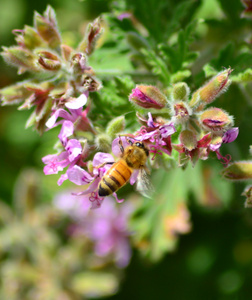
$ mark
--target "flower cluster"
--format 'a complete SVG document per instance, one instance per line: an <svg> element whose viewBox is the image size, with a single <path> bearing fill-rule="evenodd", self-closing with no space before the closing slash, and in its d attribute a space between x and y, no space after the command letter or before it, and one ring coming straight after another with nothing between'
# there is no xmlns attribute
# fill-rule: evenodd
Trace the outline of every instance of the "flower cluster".
<svg viewBox="0 0 252 300"><path fill-rule="evenodd" d="M229 143L235 140L238 135L238 127L233 127L233 117L223 110L215 107L205 108L207 104L211 103L223 92L227 89L231 82L229 76L232 70L226 69L218 74L202 87L195 91L190 98L190 90L186 83L182 82L175 84L172 89L170 95L170 101L167 100L165 105L165 97L156 87L140 85L133 90L129 100L136 105L146 109L157 109L154 113L148 113L148 120L143 116L138 116L141 123L145 123L134 137L149 144L150 151L154 153L153 159L157 153L161 154L164 153L171 155L172 149L176 150L179 154L179 166L186 165L190 160L194 165L198 159L207 159L211 151L215 152L218 158L227 166L231 158L228 154L226 157L222 156L219 149L223 143ZM177 131L179 134L178 139L178 143L173 143L170 136ZM164 119L162 116L168 107L169 111L169 119Z"/></svg>
<svg viewBox="0 0 252 300"><path fill-rule="evenodd" d="M96 78L93 70L88 64L88 56L93 52L97 38L99 37L102 31L100 19L96 19L92 24L89 24L83 39L75 51L69 46L62 43L54 10L49 5L43 16L35 12L34 19L34 27L26 26L21 30L15 30L17 46L7 47L3 48L2 56L6 62L18 68L18 73L20 74L27 71L33 74L33 78L7 87L0 91L2 103L4 105L17 104L21 104L19 109L26 109L35 108L27 123L27 126L35 125L37 130L41 133L45 130L45 125L52 112L57 116L61 116L63 108L69 109L71 114L71 109L80 109L86 104L88 96L90 92L98 91L101 87L100 81ZM83 113L78 111L79 116Z"/></svg>
<svg viewBox="0 0 252 300"><path fill-rule="evenodd" d="M167 157L178 158L178 166L185 166L190 160L194 166L199 159L207 159L211 151L216 153L217 157L227 166L230 160L230 156L223 157L220 152L220 148L223 143L229 143L235 140L238 134L238 128L234 126L233 118L226 112L218 107L205 107L214 101L230 84L229 74L233 71L229 68L221 72L197 90L190 97L190 90L187 84L183 82L177 83L167 89L165 93L161 91L155 86L141 84L135 87L129 97L129 101L136 109L135 128L127 124L124 114L115 118L111 114L111 121L103 128L99 127L90 116L92 109L91 92L97 92L101 87L100 81L96 78L93 69L87 64L88 56L94 51L96 42L102 31L101 20L97 19L88 26L83 39L75 50L61 42L61 37L57 26L56 15L49 5L43 16L35 12L34 27L27 26L22 30L15 30L17 46L4 49L2 55L6 61L18 67L19 73L30 71L33 75L33 79L9 86L0 90L2 105L21 103L20 109L33 107L34 110L27 124L34 125L41 132L60 125L59 141L57 145L57 153L48 155L43 158L45 175L55 174L64 171L57 182L60 186L66 179L79 186L84 186L84 190L77 195L84 196L90 200L93 208L100 207L104 197L99 196L98 187L103 176L115 161L115 157L119 158L122 153L122 149L137 141L142 142L148 147L151 154L151 164L155 167L155 160ZM130 180L131 185L136 181L138 172L134 172L134 166L130 166L132 173ZM118 202L122 202L114 192L114 196ZM117 135L121 135L121 147Z"/></svg>

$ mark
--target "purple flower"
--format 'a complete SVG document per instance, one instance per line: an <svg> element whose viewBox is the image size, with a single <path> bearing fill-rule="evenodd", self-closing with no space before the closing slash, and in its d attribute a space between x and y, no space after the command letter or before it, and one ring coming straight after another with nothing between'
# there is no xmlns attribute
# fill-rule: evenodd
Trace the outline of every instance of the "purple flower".
<svg viewBox="0 0 252 300"><path fill-rule="evenodd" d="M73 133L74 128L72 122L68 121L64 121L59 135L58 136L62 144L65 149L66 150L58 154L48 155L42 158L42 160L46 165L44 168L45 175L56 174L60 171L62 171L65 167L69 166L69 168L73 167L80 159L82 154L82 148L81 144L78 140L74 139L68 139ZM66 174L63 174L58 181L59 186L68 178Z"/></svg>
<svg viewBox="0 0 252 300"><path fill-rule="evenodd" d="M54 205L61 210L68 214L74 220L74 230L70 233L77 235L83 235L89 238L93 242L95 254L100 257L106 259L113 257L116 263L120 267L125 267L128 265L131 255L131 249L129 243L129 237L130 233L128 227L128 221L133 209L132 205L128 202L118 206L116 206L113 200L109 196L99 210L90 210L90 199L85 195L81 197L72 195L69 191L64 193L58 194L54 200Z"/></svg>
<svg viewBox="0 0 252 300"><path fill-rule="evenodd" d="M221 160L221 161L225 167L228 165L232 158L230 154L225 155L227 156L222 156L219 150L223 142L224 143L230 143L234 141L237 137L239 133L239 128L237 127L235 127L228 130L223 134L222 139L220 136L218 141L209 145L209 149L214 152L216 153L218 159Z"/></svg>
<svg viewBox="0 0 252 300"><path fill-rule="evenodd" d="M147 125L148 126L142 126L139 132L138 131L136 135L134 138L137 140L143 141L147 143L148 143L150 150L151 153L154 153L153 160L157 153L161 155L162 155L162 151L163 152L169 155L170 155L172 150L171 145L171 135L176 132L176 130L173 123L172 122L168 123L162 123L154 122L153 118L151 114L152 113L148 113L148 120L141 119L141 121L145 121Z"/></svg>
<svg viewBox="0 0 252 300"><path fill-rule="evenodd" d="M225 132L222 138L223 143L230 143L234 141L237 137L239 133L239 128L237 127L233 127L235 128L232 128Z"/></svg>

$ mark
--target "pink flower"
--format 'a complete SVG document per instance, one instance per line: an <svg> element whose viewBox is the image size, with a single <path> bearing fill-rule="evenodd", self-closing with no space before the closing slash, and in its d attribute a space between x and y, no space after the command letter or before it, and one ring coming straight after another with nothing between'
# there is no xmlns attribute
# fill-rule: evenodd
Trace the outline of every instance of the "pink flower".
<svg viewBox="0 0 252 300"><path fill-rule="evenodd" d="M162 155L162 152L166 153L170 155L172 150L171 145L171 135L176 132L176 130L173 123L171 122L166 124L162 124L157 122L154 122L151 113L148 113L148 120L142 119L140 120L146 122L147 126L142 126L139 132L138 131L134 138L138 140L146 142L149 146L150 150L150 152L154 153L153 160L157 153L161 155Z"/></svg>
<svg viewBox="0 0 252 300"><path fill-rule="evenodd" d="M82 148L81 144L78 140L74 139L68 139L73 133L74 128L72 122L68 121L64 121L59 135L58 136L62 144L65 149L66 150L58 154L48 155L42 158L42 160L46 165L44 168L45 175L56 174L60 171L62 171L65 167L69 166L69 168L73 167L80 160L82 153ZM67 175L63 174L58 181L58 184L61 185L63 181L67 180Z"/></svg>
<svg viewBox="0 0 252 300"><path fill-rule="evenodd" d="M87 195L81 196L75 196L69 192L63 192L65 193L58 194L54 200L54 205L61 210L68 214L74 222L74 229L70 232L76 235L83 235L89 238L93 242L95 254L101 258L108 259L113 258L119 267L125 267L128 265L131 255L131 249L129 243L129 236L130 234L128 226L128 221L133 209L132 205L128 202L118 206L116 206L113 200L109 196L99 210L90 210L90 200Z"/></svg>
<svg viewBox="0 0 252 300"><path fill-rule="evenodd" d="M221 161L225 167L228 165L232 158L230 154L225 155L227 156L222 156L219 150L223 142L224 143L230 143L234 141L237 137L239 133L239 128L237 127L235 127L228 130L224 133L222 137L218 143L210 144L209 147L210 150L216 153L218 159L221 160Z"/></svg>

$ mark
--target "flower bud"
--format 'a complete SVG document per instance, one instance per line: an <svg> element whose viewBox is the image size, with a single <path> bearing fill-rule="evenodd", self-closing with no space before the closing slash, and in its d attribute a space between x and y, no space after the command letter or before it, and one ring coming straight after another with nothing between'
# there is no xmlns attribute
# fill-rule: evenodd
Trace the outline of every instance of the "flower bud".
<svg viewBox="0 0 252 300"><path fill-rule="evenodd" d="M18 44L19 45L26 48L26 49L33 50L34 48L41 47L45 47L46 45L46 44L36 30L32 27L25 25L24 30L13 30L14 34L16 34L16 38L15 39Z"/></svg>
<svg viewBox="0 0 252 300"><path fill-rule="evenodd" d="M84 37L78 48L79 51L84 52L88 55L92 54L93 50L94 51L96 44L97 41L101 35L103 31L101 24L101 18L97 17L99 18L95 19L93 23L89 23L86 30Z"/></svg>
<svg viewBox="0 0 252 300"><path fill-rule="evenodd" d="M70 46L66 45L62 44L64 45L61 45L61 48L62 56L65 61L69 61L70 57L71 54L73 50Z"/></svg>
<svg viewBox="0 0 252 300"><path fill-rule="evenodd" d="M222 110L223 109L213 107L203 111L199 117L199 119L203 128L214 132L221 132L229 128L233 125L233 117L228 115L227 113Z"/></svg>
<svg viewBox="0 0 252 300"><path fill-rule="evenodd" d="M120 116L114 119L109 122L106 129L106 133L112 138L110 139L114 139L116 134L119 133L124 130L125 126L125 118L124 116Z"/></svg>
<svg viewBox="0 0 252 300"><path fill-rule="evenodd" d="M3 47L3 52L1 53L3 57L6 62L13 65L20 68L18 73L20 74L26 71L26 70L33 71L38 71L35 61L35 57L32 52L21 47L19 47L13 46L15 47L6 48L8 47Z"/></svg>
<svg viewBox="0 0 252 300"><path fill-rule="evenodd" d="M105 152L110 152L111 150L111 139L108 135L108 134L103 133L96 135L95 142L96 146L100 151Z"/></svg>
<svg viewBox="0 0 252 300"><path fill-rule="evenodd" d="M252 208L252 185L250 185L247 187L246 188L242 194L242 195L246 197L245 206L247 208Z"/></svg>
<svg viewBox="0 0 252 300"><path fill-rule="evenodd" d="M173 100L178 101L186 101L188 98L190 91L190 90L188 86L185 82L181 82L177 83L173 86L172 95Z"/></svg>
<svg viewBox="0 0 252 300"><path fill-rule="evenodd" d="M132 90L132 92L129 97L129 100L135 104L143 108L147 109L149 108L160 109L164 108L167 102L167 100L166 96L159 91L159 89L154 86L141 85L137 85L135 89Z"/></svg>
<svg viewBox="0 0 252 300"><path fill-rule="evenodd" d="M56 71L60 69L61 67L61 63L57 55L56 55L51 52L43 50L39 51L37 53L39 57L38 62L44 69L51 71Z"/></svg>
<svg viewBox="0 0 252 300"><path fill-rule="evenodd" d="M252 161L240 161L231 164L226 168L222 171L222 175L226 178L232 180L245 180L252 179Z"/></svg>
<svg viewBox="0 0 252 300"><path fill-rule="evenodd" d="M247 18L251 19L252 15L252 1L250 0L241 0L241 1L243 4L245 8L246 9L242 12L241 17L243 18Z"/></svg>
<svg viewBox="0 0 252 300"><path fill-rule="evenodd" d="M181 142L184 147L185 148L190 151L196 148L197 146L197 139L195 134L190 130L183 130L180 134L179 138Z"/></svg>
<svg viewBox="0 0 252 300"><path fill-rule="evenodd" d="M52 7L48 5L46 10L44 14L44 16L42 16L36 12L35 13L34 24L39 34L48 44L48 46L54 49L59 47L61 43L61 40L59 32L57 26L57 22L55 12Z"/></svg>
<svg viewBox="0 0 252 300"><path fill-rule="evenodd" d="M232 72L232 68L229 68L221 72L214 77L206 84L195 92L192 96L192 98L190 102L190 106L193 107L200 105L206 105L214 101L222 92L226 91L226 90L231 83L231 81L229 78L230 73Z"/></svg>
<svg viewBox="0 0 252 300"><path fill-rule="evenodd" d="M4 105L17 104L22 102L29 97L32 93L32 92L27 89L24 84L24 82L22 82L20 83L8 86L0 90L0 98L2 102L1 104Z"/></svg>

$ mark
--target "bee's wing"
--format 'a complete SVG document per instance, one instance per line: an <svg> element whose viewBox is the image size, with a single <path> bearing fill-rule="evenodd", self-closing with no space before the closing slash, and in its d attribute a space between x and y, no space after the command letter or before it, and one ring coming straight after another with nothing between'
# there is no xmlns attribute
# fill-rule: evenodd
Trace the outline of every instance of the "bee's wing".
<svg viewBox="0 0 252 300"><path fill-rule="evenodd" d="M136 183L136 190L141 193L144 197L151 198L154 192L154 188L150 180L150 178L145 168L141 168L139 171L139 172Z"/></svg>

